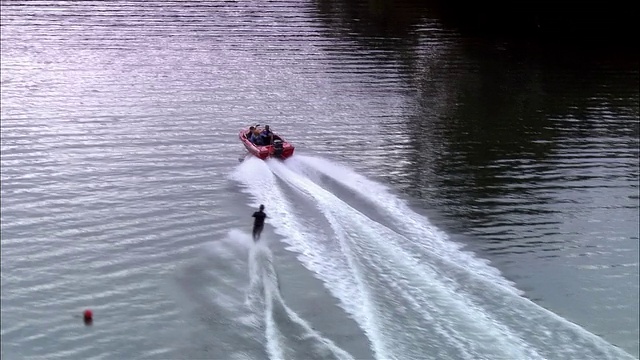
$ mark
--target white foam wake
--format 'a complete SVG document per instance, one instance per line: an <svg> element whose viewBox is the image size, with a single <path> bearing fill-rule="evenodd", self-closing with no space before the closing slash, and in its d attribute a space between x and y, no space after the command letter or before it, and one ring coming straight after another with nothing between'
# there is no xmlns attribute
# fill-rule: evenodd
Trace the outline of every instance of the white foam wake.
<svg viewBox="0 0 640 360"><path fill-rule="evenodd" d="M287 306L280 293L277 274L273 265L272 254L264 240L251 247L249 258L250 287L247 296L247 304L254 313L264 314L264 322L267 350L271 359L328 359L353 360L352 356L315 330L297 314ZM275 216L271 213L271 217Z"/></svg>
<svg viewBox="0 0 640 360"><path fill-rule="evenodd" d="M249 301L251 308L264 311L265 321L265 331L267 342L267 349L271 359L279 359L283 360L304 358L309 359L321 359L354 360L350 355L313 329L308 324L286 305L279 291L278 277L273 264L271 251L267 248L264 242L260 242L253 247L250 254L250 272L251 282L250 293L255 298ZM256 307L256 302L265 305Z"/></svg>
<svg viewBox="0 0 640 360"><path fill-rule="evenodd" d="M431 224L428 219L414 212L406 203L390 192L386 186L371 180L355 172L349 168L322 158L298 155L290 160L287 165L299 172L319 180L317 175L321 174L331 178L361 196L369 200L378 207L382 207L386 213L390 215L400 232L413 242L414 244L456 264L466 267L472 272L486 278L496 285L500 285L522 295L520 290L514 287L513 283L504 278L496 268L489 266L488 261L475 257L469 252L461 251L461 246L449 240L447 234L441 231Z"/></svg>
<svg viewBox="0 0 640 360"><path fill-rule="evenodd" d="M444 351L440 356L457 352L459 358L475 358L479 353L495 358L541 358L527 344L473 304L451 287L449 281L440 279L437 269L425 265L398 245L395 239L402 236L372 221L311 181L296 174L280 163L271 161L270 166L278 176L297 189L318 201L318 209L327 217L340 241L363 296L369 319L365 322L378 334L394 330L393 336L386 336L379 339L380 348L377 352L383 354L385 358L418 358L426 351L424 335L414 330L429 330L429 337L438 338L439 345L448 344L435 351ZM400 306L411 316L396 314ZM366 276L373 273L377 276Z"/></svg>
<svg viewBox="0 0 640 360"><path fill-rule="evenodd" d="M272 161L246 161L233 175L256 200L269 206L272 224L297 253L305 266L316 273L348 312L352 314L371 340L376 356L381 359L406 358L507 359L534 358L619 359L628 355L581 328L517 295L512 286L487 264L451 245L443 234L383 188L347 169L323 160L315 164L308 164L314 159L306 157L294 157L284 164ZM300 174L302 170L330 176L362 197L367 197L401 225L394 230L372 220L325 189L311 177ZM291 205L275 176L317 204L317 209L331 226L322 233L316 224L314 233L303 230L314 225L288 211Z"/></svg>

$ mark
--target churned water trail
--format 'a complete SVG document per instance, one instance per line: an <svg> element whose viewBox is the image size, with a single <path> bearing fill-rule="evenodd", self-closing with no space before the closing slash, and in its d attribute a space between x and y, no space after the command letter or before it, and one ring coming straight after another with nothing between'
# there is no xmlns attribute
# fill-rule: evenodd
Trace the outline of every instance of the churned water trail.
<svg viewBox="0 0 640 360"><path fill-rule="evenodd" d="M352 356L314 329L286 304L280 290L279 278L274 263L272 253L265 240L255 244L249 234L237 229L232 229L223 238L214 240L203 246L200 257L188 263L179 273L177 283L183 298L188 300L179 302L191 305L190 311L204 318L205 335L212 331L217 334L214 346L201 353L195 352L187 353L189 358L199 358L203 356L218 358L241 358L245 356L252 358L262 358L267 357L274 360L297 359L318 359L353 360ZM189 329L195 333L203 334L197 329Z"/></svg>
<svg viewBox="0 0 640 360"><path fill-rule="evenodd" d="M248 294L250 308L263 312L266 329L267 347L271 359L296 359L300 358L319 359L353 360L353 357L316 331L306 322L287 306L280 292L278 276L273 264L273 255L264 242L260 242L251 248L249 261L251 285Z"/></svg>
<svg viewBox="0 0 640 360"><path fill-rule="evenodd" d="M356 196L366 199L368 205L382 215L388 218L386 225L404 236L410 245L416 245L422 249L427 248L432 252L455 263L469 268L469 271L480 275L496 284L516 292L521 292L513 284L503 277L496 268L489 266L486 260L480 259L461 249L461 245L451 241L445 233L430 223L428 219L414 212L403 200L392 194L388 187L378 182L373 181L347 167L320 157L298 155L287 162L288 166L294 170L325 186L330 184L322 183L322 175L326 178L345 187Z"/></svg>
<svg viewBox="0 0 640 360"><path fill-rule="evenodd" d="M488 358L501 359L524 358L569 358L618 359L630 356L580 327L552 313L519 295L513 288L484 262L479 261L457 264L462 256L472 260L472 254L463 254L424 219L421 223L419 216L405 206L402 213L394 213L403 202L388 192L371 191L377 184L346 168L324 159L312 164L314 158L296 156L285 162L247 159L233 175L257 201L269 204L274 214L272 223L291 245L292 250L302 252L301 260L324 281L326 285L358 322L369 337L378 358ZM379 206L378 212L392 213L387 218L399 219L403 216L429 229L398 231L365 215L323 187L318 179L313 179L302 171L304 166L328 176L340 169L340 175L331 178L349 187L361 198L373 193L387 198L385 203L371 198L371 206ZM287 199L294 197L295 192L310 198L330 226L324 233L306 232L303 221L286 210L292 206ZM355 182L368 185L356 188ZM422 238L423 247L418 246Z"/></svg>

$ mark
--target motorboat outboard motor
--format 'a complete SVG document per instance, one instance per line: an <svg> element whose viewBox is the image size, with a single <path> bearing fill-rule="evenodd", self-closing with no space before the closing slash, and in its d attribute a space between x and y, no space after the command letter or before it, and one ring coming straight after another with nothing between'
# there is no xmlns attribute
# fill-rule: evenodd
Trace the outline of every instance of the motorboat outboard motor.
<svg viewBox="0 0 640 360"><path fill-rule="evenodd" d="M276 139L274 139L273 144L274 153L273 154L274 157L280 158L282 157L283 149L283 144L282 140Z"/></svg>

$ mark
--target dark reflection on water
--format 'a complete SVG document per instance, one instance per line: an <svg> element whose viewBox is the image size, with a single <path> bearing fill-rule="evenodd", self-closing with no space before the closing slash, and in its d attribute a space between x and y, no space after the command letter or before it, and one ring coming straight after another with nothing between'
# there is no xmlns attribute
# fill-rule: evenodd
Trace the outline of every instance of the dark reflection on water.
<svg viewBox="0 0 640 360"><path fill-rule="evenodd" d="M530 207L526 204L546 203L555 199L524 185L544 186L535 182L567 179L565 175L557 173L557 153L568 149L585 150L573 158L593 157L598 149L613 141L614 148L602 156L633 158L638 136L638 58L618 58L595 52L584 58L584 53L556 52L557 48L529 50L513 43L481 39L459 39L453 30L444 28L439 22L433 9L419 2L403 1L393 5L389 2L331 1L318 1L318 6L331 35L357 40L358 45L370 50L387 50L371 56L384 66L395 62L408 84L406 91L415 96L414 112L407 115L407 128L412 135L409 142L413 150L407 171L411 184L406 186L409 194L442 204L448 204L454 215L479 220L492 214L485 209L491 198L499 196L513 196L526 201L510 211L527 214L553 213L557 210ZM607 166L630 166L632 180L637 173L628 161L623 164L614 161ZM575 175L574 181L589 180L592 176ZM442 184L436 195L426 189ZM517 167L520 174L509 174Z"/></svg>
<svg viewBox="0 0 640 360"><path fill-rule="evenodd" d="M554 212L553 208L537 208L528 205L549 203L555 201L543 188L589 186L588 181L620 175L619 172L630 171L631 180L638 175L632 159L636 156L638 125L638 72L632 68L617 68L604 64L568 66L558 66L545 59L515 60L506 52L497 50L492 53L467 50L466 57L474 71L463 69L445 70L449 88L447 105L434 114L431 102L440 95L427 80L419 84L423 96L418 111L410 126L425 137L414 143L418 154L425 154L433 147L442 149L435 160L417 159L415 163L434 167L435 178L421 176L421 170L416 171L416 180L441 181L446 192L440 196L446 202L465 203L463 212L455 210L455 215L464 219L470 216L478 221L496 214L503 216L503 212L488 208L498 196L504 202L517 202L517 207L509 208L512 213ZM579 169L613 168L596 175ZM573 174L565 174L561 170L571 168L578 170Z"/></svg>
<svg viewBox="0 0 640 360"><path fill-rule="evenodd" d="M372 1L374 2L317 0L318 7L324 21L334 29L340 29L339 34L345 36L352 36L356 38L369 37L400 37L404 38L412 31L415 26L420 24L429 12L422 2L418 1Z"/></svg>
<svg viewBox="0 0 640 360"><path fill-rule="evenodd" d="M465 36L482 36L497 39L507 39L516 40L519 44L529 46L541 42L560 50L570 47L588 51L595 46L604 49L637 54L637 32L634 26L637 17L630 3L605 1L576 4L571 2L559 2L550 7L541 1L526 1L513 4L495 1L486 1L474 3L466 3L462 1L420 0L379 1L343 0L339 1L321 0L318 6L326 13L335 13L346 21L354 22L353 29L366 36L377 34L404 36L409 28L426 18L435 19L446 25L457 29Z"/></svg>
<svg viewBox="0 0 640 360"><path fill-rule="evenodd" d="M406 86L402 90L408 99L401 118L386 121L381 126L389 135L383 168L373 172L393 184L429 211L433 218L452 232L471 236L464 240L474 249L488 256L533 299L597 333L608 336L622 327L636 328L636 336L612 335L613 340L638 354L637 331L639 140L639 62L637 56L595 48L575 49L464 36L445 26L431 9L412 1L400 2L391 8L387 2L318 1L327 32L335 37L352 40L361 47L370 51L370 59L382 68L394 64ZM562 280L554 279L558 273L564 274Z"/></svg>

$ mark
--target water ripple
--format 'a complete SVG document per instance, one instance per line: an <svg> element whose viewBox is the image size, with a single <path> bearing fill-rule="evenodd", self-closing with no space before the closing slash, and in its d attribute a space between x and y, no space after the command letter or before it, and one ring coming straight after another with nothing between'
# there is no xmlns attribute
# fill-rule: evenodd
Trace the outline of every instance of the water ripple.
<svg viewBox="0 0 640 360"><path fill-rule="evenodd" d="M2 318L3 355L12 358L175 358L183 356L178 332L187 327L183 312L159 288L179 262L190 260L200 245L233 227L247 227L251 222L242 215L247 210L223 176L233 170L242 151L236 140L236 129L251 122L270 123L304 152L342 159L361 173L386 182L456 220L458 232L479 237L478 249L505 263L525 264L522 271L550 279L561 273L565 282L589 290L571 299L576 309L612 319L593 320L594 332L637 341L637 326L629 319L626 293L616 298L599 297L598 303L585 305L583 299L599 293L620 293L615 283L637 283L637 264L628 254L637 254L638 168L638 114L637 73L604 66L589 73L594 82L582 81L585 71L559 71L532 60L505 62L503 52L481 54L460 35L427 16L411 26L406 36L361 32L359 27L373 19L345 20L345 15L312 2L110 1L1 1L1 136ZM554 301L554 286L524 283L531 297ZM97 315L93 328L85 328L73 315L90 306ZM550 274L544 270L558 256L568 267ZM196 354L206 357L210 339L205 339ZM590 319L567 313L572 320L589 324ZM588 280L606 276L605 285ZM486 87L485 75L499 86ZM551 289L544 297L534 290ZM637 354L636 343L625 346ZM530 279L516 271L512 277Z"/></svg>

